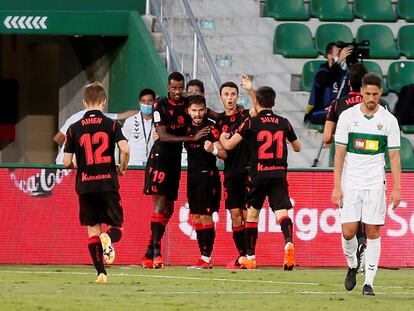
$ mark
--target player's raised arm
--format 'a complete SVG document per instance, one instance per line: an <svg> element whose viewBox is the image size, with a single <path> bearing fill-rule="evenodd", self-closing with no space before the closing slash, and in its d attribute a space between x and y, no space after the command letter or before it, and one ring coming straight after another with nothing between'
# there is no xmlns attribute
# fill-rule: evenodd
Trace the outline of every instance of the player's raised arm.
<svg viewBox="0 0 414 311"><path fill-rule="evenodd" d="M156 130L158 135L161 142L189 142L193 142L197 141L201 138L206 136L209 132L209 127L207 126L198 131L194 136L179 136L173 135L168 133L165 125L161 125L156 128Z"/></svg>

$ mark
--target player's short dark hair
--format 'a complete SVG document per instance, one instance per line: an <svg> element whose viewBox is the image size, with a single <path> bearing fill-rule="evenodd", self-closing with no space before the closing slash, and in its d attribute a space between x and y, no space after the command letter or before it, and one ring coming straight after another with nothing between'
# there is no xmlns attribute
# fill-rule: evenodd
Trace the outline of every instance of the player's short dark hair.
<svg viewBox="0 0 414 311"><path fill-rule="evenodd" d="M337 46L336 42L330 42L326 47L325 52L325 56L326 56L332 52L333 47Z"/></svg>
<svg viewBox="0 0 414 311"><path fill-rule="evenodd" d="M200 95L193 95L195 96L190 96L188 99L188 107L189 107L193 104L204 104L202 105L206 106L206 102L205 97L204 97Z"/></svg>
<svg viewBox="0 0 414 311"><path fill-rule="evenodd" d="M372 72L368 72L370 73L365 74L362 79L362 86L364 87L368 85L374 85L378 87L379 88L381 88L381 78L376 74Z"/></svg>
<svg viewBox="0 0 414 311"><path fill-rule="evenodd" d="M237 84L236 84L233 82L228 81L228 82L223 83L220 87L219 92L221 96L222 91L224 87L228 87L235 88L237 90L237 94L239 94L239 90Z"/></svg>
<svg viewBox="0 0 414 311"><path fill-rule="evenodd" d="M276 93L273 88L267 86L263 86L256 90L256 99L260 107L266 108L270 108L274 106L275 104Z"/></svg>
<svg viewBox="0 0 414 311"><path fill-rule="evenodd" d="M172 80L179 81L184 81L185 79L183 75L181 73L177 72L173 72L169 74L168 78L168 82L169 84Z"/></svg>
<svg viewBox="0 0 414 311"><path fill-rule="evenodd" d="M202 81L197 79L193 79L189 81L186 86L186 90L188 91L189 86L196 86L200 88L201 93L204 93L205 92L204 85Z"/></svg>
<svg viewBox="0 0 414 311"><path fill-rule="evenodd" d="M350 84L353 91L360 91L360 90L362 86L362 79L364 75L368 72L366 68L362 62L357 62L351 66L349 73L350 79Z"/></svg>
<svg viewBox="0 0 414 311"><path fill-rule="evenodd" d="M141 100L142 97L147 95L151 95L155 101L156 98L156 95L154 91L153 90L148 88L144 88L139 94L139 99Z"/></svg>
<svg viewBox="0 0 414 311"><path fill-rule="evenodd" d="M101 82L96 81L84 87L84 100L88 103L100 103L107 99L107 96L104 88Z"/></svg>

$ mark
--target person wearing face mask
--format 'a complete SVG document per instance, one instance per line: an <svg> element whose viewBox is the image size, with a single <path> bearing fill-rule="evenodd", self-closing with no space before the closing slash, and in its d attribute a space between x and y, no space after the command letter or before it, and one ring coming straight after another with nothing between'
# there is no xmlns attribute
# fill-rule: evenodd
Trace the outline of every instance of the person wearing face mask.
<svg viewBox="0 0 414 311"><path fill-rule="evenodd" d="M346 59L352 52L352 48L346 47L340 48L336 42L330 42L326 48L326 54L327 62L321 64L316 74L314 79L308 104L306 108L304 120L305 122L309 121L314 124L324 124L330 103L334 100L347 95L349 91L348 83L346 82L347 78Z"/></svg>
<svg viewBox="0 0 414 311"><path fill-rule="evenodd" d="M143 89L139 95L139 112L126 120L123 126L122 131L124 135L127 139L130 146L130 158L129 165L144 165L147 161L149 153L154 142L152 137L153 123L153 119L152 115L154 102L156 97L155 92L151 89Z"/></svg>

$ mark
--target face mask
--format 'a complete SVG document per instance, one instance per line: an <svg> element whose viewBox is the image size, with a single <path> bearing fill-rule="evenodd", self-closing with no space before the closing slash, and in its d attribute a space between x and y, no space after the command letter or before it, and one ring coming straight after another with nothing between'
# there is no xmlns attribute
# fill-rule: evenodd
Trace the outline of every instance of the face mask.
<svg viewBox="0 0 414 311"><path fill-rule="evenodd" d="M334 57L333 58L333 62L338 62L336 61L340 58L337 56L336 56Z"/></svg>
<svg viewBox="0 0 414 311"><path fill-rule="evenodd" d="M141 112L145 115L149 115L152 114L153 108L153 106L140 103L142 104L140 104L140 108Z"/></svg>

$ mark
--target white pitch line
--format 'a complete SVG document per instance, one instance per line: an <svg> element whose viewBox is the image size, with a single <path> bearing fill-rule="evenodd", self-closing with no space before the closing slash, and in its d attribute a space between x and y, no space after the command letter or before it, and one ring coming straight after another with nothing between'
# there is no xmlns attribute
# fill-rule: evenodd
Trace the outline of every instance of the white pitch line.
<svg viewBox="0 0 414 311"><path fill-rule="evenodd" d="M208 281L229 282L244 283L267 284L292 285L324 286L328 286L343 287L343 284L329 284L309 282L295 282L283 281L261 280L230 279L226 278L214 278L192 277L177 276L165 275L161 275L131 274L122 272L120 273L109 273L108 276L129 277L155 278L160 279L166 279L189 280ZM26 270L28 271L14 270L0 270L0 273L30 274L58 274L81 275L96 275L95 273L91 272L60 271L34 271ZM374 288L405 289L400 286L383 286L379 285ZM413 289L413 287L410 287L406 289Z"/></svg>

